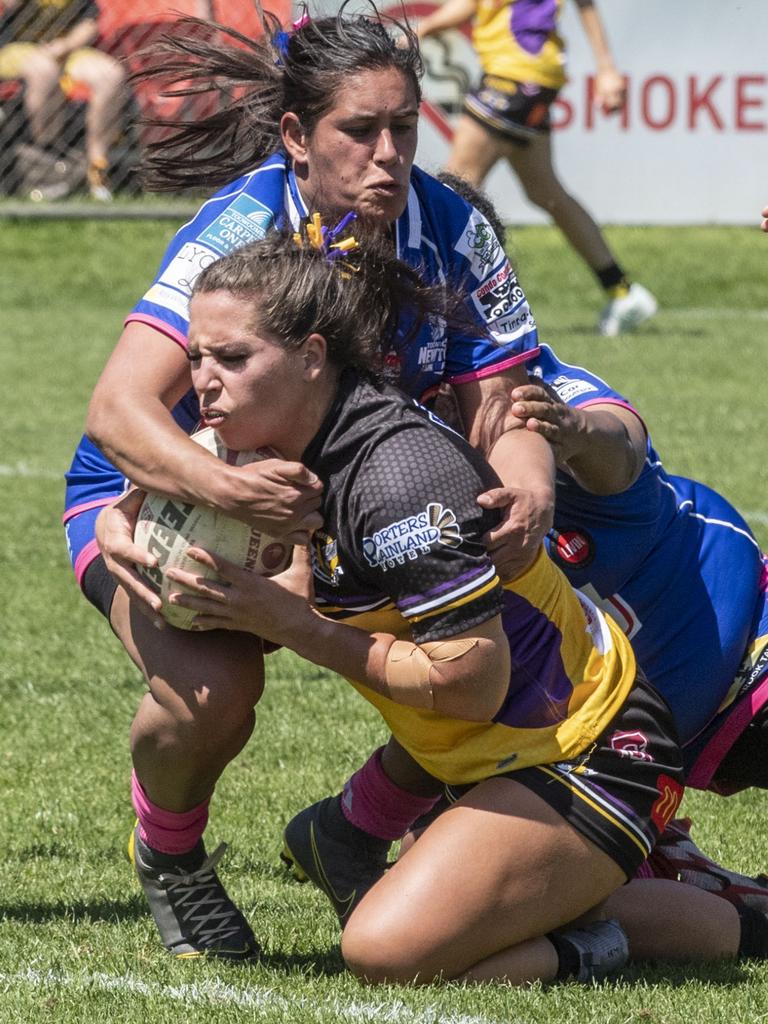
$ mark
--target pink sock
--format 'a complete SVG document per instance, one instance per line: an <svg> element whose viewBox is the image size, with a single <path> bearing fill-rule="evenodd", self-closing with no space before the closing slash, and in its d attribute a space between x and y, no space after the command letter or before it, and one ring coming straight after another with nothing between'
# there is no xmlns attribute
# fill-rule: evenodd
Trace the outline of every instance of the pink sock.
<svg viewBox="0 0 768 1024"><path fill-rule="evenodd" d="M194 848L204 832L208 819L209 799L187 811L179 813L169 811L159 807L150 801L134 771L131 778L132 802L140 824L140 836L143 842L153 849L166 854L183 854Z"/></svg>
<svg viewBox="0 0 768 1024"><path fill-rule="evenodd" d="M341 806L344 815L348 821L370 835L387 840L395 840L401 838L419 817L432 809L440 797L425 797L417 796L397 786L386 774L381 763L382 748L379 748L359 770L348 780L343 789Z"/></svg>

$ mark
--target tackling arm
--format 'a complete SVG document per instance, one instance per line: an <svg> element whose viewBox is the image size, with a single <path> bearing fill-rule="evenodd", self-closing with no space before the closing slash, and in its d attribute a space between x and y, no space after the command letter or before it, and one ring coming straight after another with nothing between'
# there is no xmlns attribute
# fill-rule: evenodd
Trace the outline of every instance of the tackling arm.
<svg viewBox="0 0 768 1024"><path fill-rule="evenodd" d="M302 464L271 459L241 467L230 466L190 440L174 421L170 411L191 386L188 361L182 349L148 324L128 323L98 382L87 414L86 431L89 437L137 487L185 501L219 508L276 537L317 527L322 484Z"/></svg>

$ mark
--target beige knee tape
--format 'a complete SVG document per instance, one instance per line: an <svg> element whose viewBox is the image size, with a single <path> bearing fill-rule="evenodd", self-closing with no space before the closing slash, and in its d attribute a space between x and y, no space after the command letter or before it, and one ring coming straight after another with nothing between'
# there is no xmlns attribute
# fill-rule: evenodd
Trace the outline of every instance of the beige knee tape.
<svg viewBox="0 0 768 1024"><path fill-rule="evenodd" d="M475 637L454 640L450 639L417 645L413 642L396 640L389 649L385 665L385 679L390 691L389 696L395 702L409 706L428 709L434 709L434 695L430 675L433 665L460 658L480 642Z"/></svg>

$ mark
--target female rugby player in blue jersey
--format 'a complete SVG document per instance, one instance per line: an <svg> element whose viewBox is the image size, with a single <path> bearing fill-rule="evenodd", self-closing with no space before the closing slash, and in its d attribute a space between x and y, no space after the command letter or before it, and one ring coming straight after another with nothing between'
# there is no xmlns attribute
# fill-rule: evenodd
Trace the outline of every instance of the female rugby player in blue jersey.
<svg viewBox="0 0 768 1024"><path fill-rule="evenodd" d="M484 508L505 507L506 513L487 538L501 571L507 575L528 563L552 520L552 461L548 446L509 415L509 390L526 379L523 363L537 348L535 323L497 237L473 207L414 166L421 66L415 37L407 28L395 26L401 47L371 6L372 18L344 15L305 22L287 34L267 15L263 40L255 42L239 37L240 48L188 39L169 40L159 63L162 75L223 91L233 84L231 106L208 121L182 126L155 151L152 184L222 186L172 241L154 283L134 309L94 392L86 431L68 476L66 527L75 573L87 598L101 610L149 684L132 727L133 798L139 821L135 837L135 865L167 948L180 955L252 956L257 948L250 927L224 891L202 844L209 801L220 775L249 739L263 682L262 643L250 635L196 635L166 627L161 634L141 612L147 608L159 623L158 600L138 579L133 561L148 562L132 548L129 522L116 511L102 523L102 558L93 533L96 516L131 480L142 487L187 501L220 507L271 534L290 538L317 526L322 483L297 461L269 460L241 468L225 465L188 439L197 417L186 356L189 290L201 268L278 224L297 227L310 206L328 211L352 209L391 234L401 258L434 282L468 285L467 319L488 329L447 328L436 316L408 343L396 336L385 360L390 377L420 399L446 379L454 384L472 443L484 450L502 482L479 499Z"/></svg>
<svg viewBox="0 0 768 1024"><path fill-rule="evenodd" d="M481 541L495 513L479 512L475 496L493 483L493 470L459 436L397 391L371 383L379 339L387 321L388 281L402 282L403 270L372 242L352 267L326 257L333 254L274 234L207 267L195 284L191 306L189 357L203 418L230 448L272 447L303 463L323 480L322 527L313 537L311 567L307 549L284 574L269 581L197 548L193 556L223 577L219 582L173 568L167 574L181 586L169 600L197 612L197 628L252 631L344 676L381 714L400 743L421 766L459 791L458 799L354 907L342 936L342 952L351 971L371 981L502 980L514 983L572 977L587 981L615 972L628 955L623 919L635 939L635 958L667 952L688 959L765 953L768 923L692 886L654 880L623 889L675 810L681 794L679 754L668 709L636 667L631 647L616 624L570 586L544 550L516 580L501 583ZM648 928L648 895L668 894L676 915L674 943ZM606 898L614 920L601 920Z"/></svg>

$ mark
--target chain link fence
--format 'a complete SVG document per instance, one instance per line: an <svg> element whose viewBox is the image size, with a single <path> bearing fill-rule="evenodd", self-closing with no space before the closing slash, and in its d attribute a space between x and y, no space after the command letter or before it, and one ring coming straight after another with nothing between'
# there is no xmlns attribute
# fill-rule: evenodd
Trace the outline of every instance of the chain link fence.
<svg viewBox="0 0 768 1024"><path fill-rule="evenodd" d="M146 124L154 119L197 118L214 112L217 99L210 96L163 96L156 81L129 83L130 76L144 66L147 50L161 35L180 31L179 17L187 15L214 20L254 37L261 32L253 0L54 0L0 0L0 196L27 200L31 208L70 197L88 199L94 209L115 197L140 194L137 170L142 150L159 130ZM287 22L291 8L291 0L267 0L265 7Z"/></svg>

